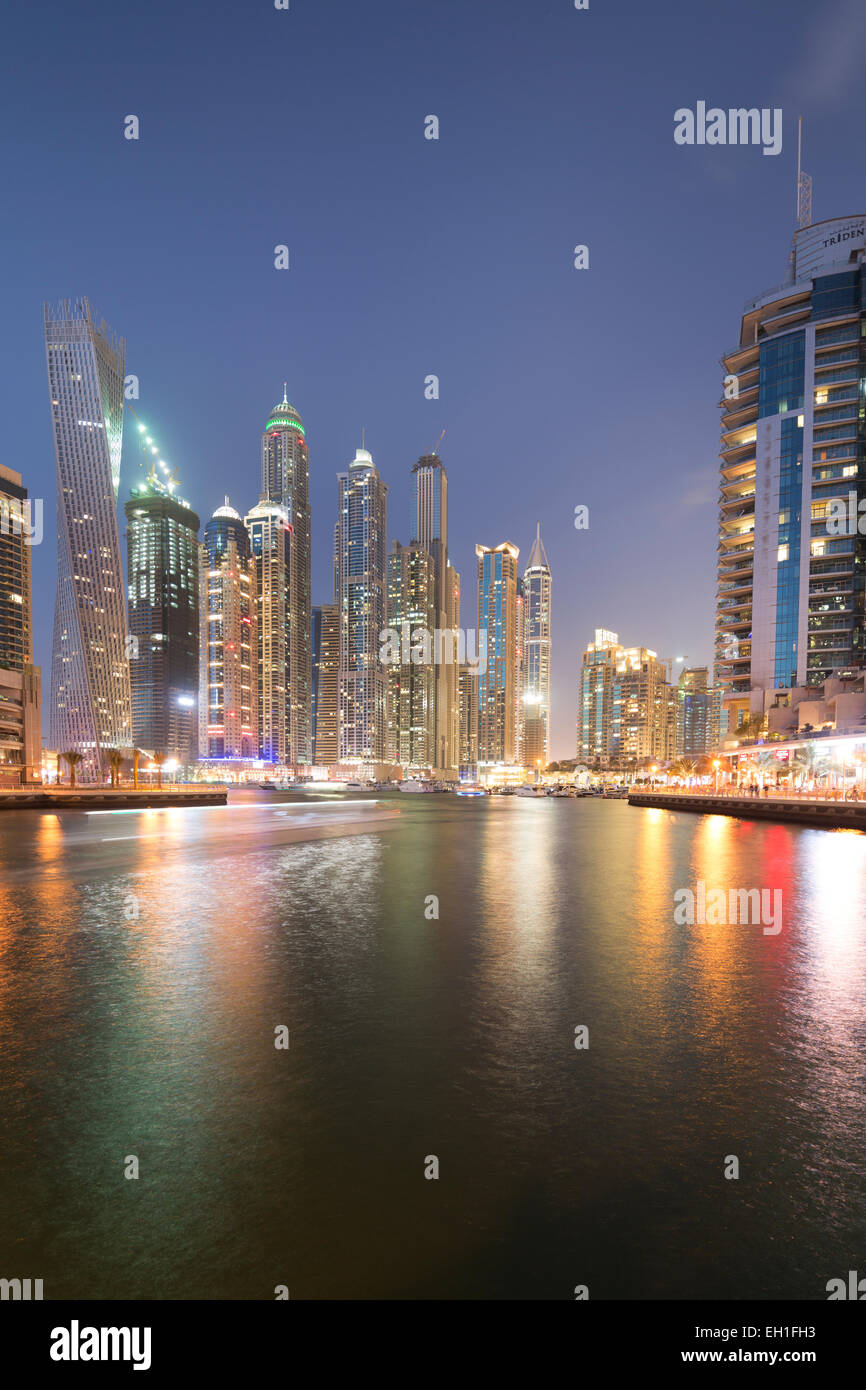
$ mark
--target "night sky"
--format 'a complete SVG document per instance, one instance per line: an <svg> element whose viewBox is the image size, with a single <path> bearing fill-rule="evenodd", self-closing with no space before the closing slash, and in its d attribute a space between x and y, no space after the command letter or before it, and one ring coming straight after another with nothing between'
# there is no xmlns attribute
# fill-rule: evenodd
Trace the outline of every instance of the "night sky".
<svg viewBox="0 0 866 1390"><path fill-rule="evenodd" d="M6 398L4 463L20 471L32 495L45 498L45 542L33 551L36 645L48 695L56 558L54 537L55 473L42 333L42 300L85 295L127 343L127 371L140 377L138 411L204 522L227 493L242 513L258 499L261 431L284 383L307 428L311 467L314 602L329 601L337 472L351 460L362 432L389 489L389 535L408 542L409 468L447 430L440 452L449 475L451 560L463 577L463 626L475 626L475 544L513 540L526 559L539 517L553 573L553 756L573 756L580 654L597 625L696 665L712 658L720 354L736 343L743 300L784 280L795 216L796 116L805 117L804 167L815 177L814 220L864 212L866 7L861 0L737 0L723 4L595 0L581 13L570 0L295 0L282 12L268 0L127 3L16 5L4 23L2 380ZM707 105L784 108L784 150L775 158L755 147L679 148L673 139L675 109ZM120 503L137 475L138 451L127 415ZM574 506L590 506L590 531L573 529ZM289 245L291 269L274 270L274 245ZM573 269L573 247L589 245L590 269ZM126 115L140 117L141 139L123 139ZM424 400L424 378L439 375L440 400ZM439 142L423 138L427 114L440 118Z"/></svg>

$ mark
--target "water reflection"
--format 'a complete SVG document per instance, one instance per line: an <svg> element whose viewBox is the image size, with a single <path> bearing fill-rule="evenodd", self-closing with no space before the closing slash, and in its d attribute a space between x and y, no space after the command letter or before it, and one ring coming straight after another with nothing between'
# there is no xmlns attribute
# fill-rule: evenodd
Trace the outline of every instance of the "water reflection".
<svg viewBox="0 0 866 1390"><path fill-rule="evenodd" d="M210 813L173 808L146 815L0 815L0 1050L6 1142L0 1153L0 1260L41 1272L48 1296L269 1297L281 1281L298 1297L567 1297L580 1276L596 1297L822 1297L827 1277L853 1266L866 1236L862 1183L866 839L858 836L590 802L409 798L373 805L281 803L259 798ZM673 893L701 881L714 888L781 888L785 923L776 937L751 924L677 926ZM742 1182L723 1183L725 1154L741 1156ZM142 1163L139 1183L122 1180L123 1159L134 1152ZM441 1158L441 1183L423 1181L424 1155ZM274 1049L274 1028L289 1027L290 1050ZM574 1049L575 1026L589 1028L589 1050Z"/></svg>

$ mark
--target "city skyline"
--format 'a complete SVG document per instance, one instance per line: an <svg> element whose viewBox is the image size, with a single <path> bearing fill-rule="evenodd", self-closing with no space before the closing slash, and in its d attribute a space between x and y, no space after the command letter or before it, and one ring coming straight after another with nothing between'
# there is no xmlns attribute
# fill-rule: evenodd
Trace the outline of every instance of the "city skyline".
<svg viewBox="0 0 866 1390"><path fill-rule="evenodd" d="M217 11L210 18L209 43L235 94L230 113L216 111L204 69L168 63L157 102L132 16L116 19L124 67L82 105L71 75L105 40L60 10L53 31L70 64L52 62L53 84L29 118L46 180L65 209L63 257L31 197L32 157L13 149L7 167L9 206L18 208L20 232L1 369L19 409L8 422L10 461L45 504L45 537L54 532L54 465L36 316L40 300L85 291L128 340L128 364L141 382L137 407L182 469L187 496L205 517L246 470L254 503L265 385L275 401L285 379L315 443L310 500L315 529L312 599L330 599L330 548L318 522L333 510L333 474L366 425L368 442L391 486L394 518L409 511L403 462L434 446L443 428L454 510L449 543L457 570L470 575L478 538L511 535L526 553L539 516L561 593L577 596L557 618L552 757L571 751L581 650L597 621L610 621L659 649L711 664L717 481L719 356L735 341L744 298L781 280L795 220L796 116L804 114L804 163L814 176L815 218L862 206L856 118L866 105L849 58L827 83L829 36L851 7L840 3L822 20L811 7L769 2L762 10L774 35L771 69L761 47L737 44L735 16L750 14L743 2L728 7L729 25L714 24L693 77L687 27L672 23L651 68L624 82L617 15L628 17L630 45L655 51L656 21L644 5L531 13L515 2L498 7L498 24L479 27L447 0L436 24L412 33L392 5L395 34L368 53L368 91L357 111L349 53L367 50L364 15L341 12L341 54L326 51L321 16L301 7L276 17L273 46ZM736 70L736 100L784 109L784 145L777 159L746 148L675 146L673 111L693 97L725 100ZM91 200L56 138L71 109L105 167L105 181ZM37 658L48 678L53 579L39 554L34 567ZM152 21L180 48L200 38L193 19L156 0ZM261 188L288 159L304 207L261 200ZM9 75L9 101L30 112L32 84L27 64ZM628 393L609 370L628 320L630 335ZM625 266L633 266L645 284L641 314L631 318ZM280 91L288 43L304 56L289 91ZM504 79L515 50L524 56L520 90ZM125 113L141 116L140 141L123 138ZM637 578L652 565L659 567L653 594L644 596ZM427 112L440 115L440 140L423 139ZM589 245L590 270L573 269L575 244ZM573 530L577 504L590 506L589 531ZM290 246L290 269L273 268L277 243ZM234 195L213 204L216 169ZM124 451L121 492L131 481L136 459ZM430 374L439 376L438 398L424 396ZM612 470L622 477L616 498L606 488ZM682 567L696 575L686 593L678 579ZM364 213L334 218L338 203Z"/></svg>
<svg viewBox="0 0 866 1390"><path fill-rule="evenodd" d="M0 1149L0 1304L33 1304L14 1339L32 1359L202 1371L285 1353L285 1317L248 1336L263 1304L333 1302L572 1302L591 1346L627 1365L840 1363L846 1341L828 1301L866 1301L862 988L866 972L866 255L865 0L727 0L723 7L640 0L462 0L123 6L17 7L8 26L4 166L7 277L0 365L8 396L0 487L0 1046L8 1140Z"/></svg>

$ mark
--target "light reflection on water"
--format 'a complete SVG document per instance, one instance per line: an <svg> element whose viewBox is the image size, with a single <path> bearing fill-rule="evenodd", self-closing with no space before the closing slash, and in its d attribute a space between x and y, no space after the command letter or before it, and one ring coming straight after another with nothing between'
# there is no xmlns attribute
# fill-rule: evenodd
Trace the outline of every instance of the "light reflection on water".
<svg viewBox="0 0 866 1390"><path fill-rule="evenodd" d="M144 815L0 814L0 1027L5 1143L0 1155L0 1255L5 1273L45 1278L47 1297L265 1297L286 1282L293 1297L568 1297L579 1281L596 1297L825 1297L825 1282L862 1262L866 1221L862 1170L866 837L604 803L438 797L318 806L251 798L218 813L173 809ZM771 937L758 926L675 926L673 893L700 880L715 888L781 888L784 929ZM440 1182L423 1180L424 1157L440 1157ZM126 1154L141 1161L139 1182L122 1179ZM723 1180L727 1154L740 1157L740 1181ZM289 1052L274 1050L274 1027L290 1028ZM574 1050L575 1026L589 1027L589 1051ZM439 919L424 916L429 894L439 897Z"/></svg>

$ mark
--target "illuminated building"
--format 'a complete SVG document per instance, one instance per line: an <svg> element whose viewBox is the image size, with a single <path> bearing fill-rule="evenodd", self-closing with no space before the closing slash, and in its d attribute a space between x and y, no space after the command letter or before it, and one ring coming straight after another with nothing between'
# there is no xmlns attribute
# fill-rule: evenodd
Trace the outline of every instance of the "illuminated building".
<svg viewBox="0 0 866 1390"><path fill-rule="evenodd" d="M676 749L676 693L667 681L667 668L654 652L645 648L625 648L619 642L617 633L596 628L594 638L583 654L581 681L581 708L578 727L578 762L603 766L622 766L652 759L668 760L674 757Z"/></svg>
<svg viewBox="0 0 866 1390"><path fill-rule="evenodd" d="M411 473L410 541L424 548L432 558L434 579L434 619L432 627L444 632L460 626L460 578L449 563L448 540L448 485L447 474L437 453L433 452L419 458ZM434 728L430 760L436 768L448 771L458 766L459 719L458 676L455 661L435 663L433 701Z"/></svg>
<svg viewBox="0 0 866 1390"><path fill-rule="evenodd" d="M107 749L129 747L132 737L126 611L117 511L123 421L124 345L103 322L95 322L87 298L44 306L46 349L57 471L58 578L54 620L50 709L50 742L60 751L74 750L82 754L76 780L92 782L108 771L105 756Z"/></svg>
<svg viewBox="0 0 866 1390"><path fill-rule="evenodd" d="M256 640L253 666L258 714L259 756L267 762L294 764L291 747L291 702L290 698L292 635L291 577L293 533L287 513L278 503L262 501L244 518L254 562L254 586L256 613Z"/></svg>
<svg viewBox="0 0 866 1390"><path fill-rule="evenodd" d="M133 745L151 752L162 751L186 764L197 757L200 632L198 517L183 498L174 496L174 484L163 483L154 473L134 487L124 509L127 522L127 560L132 736Z"/></svg>
<svg viewBox="0 0 866 1390"><path fill-rule="evenodd" d="M400 636L400 659L388 667L388 760L405 768L420 769L433 767L435 753L435 698L438 664L430 658L436 656L433 639L435 625L436 579L433 557L418 543L404 546L394 539L388 559L388 596L387 627ZM429 649L412 640L417 628L425 634ZM450 628L443 638L450 643Z"/></svg>
<svg viewBox="0 0 866 1390"><path fill-rule="evenodd" d="M313 757L315 766L333 766L338 760L338 685L339 661L339 606L335 603L313 607L312 613L312 705Z"/></svg>
<svg viewBox="0 0 866 1390"><path fill-rule="evenodd" d="M541 538L540 521L523 575L524 627L522 670L523 712L523 762L528 767L546 767L550 761L551 665L551 618L552 578L548 560Z"/></svg>
<svg viewBox="0 0 866 1390"><path fill-rule="evenodd" d="M386 761L387 670L380 660L380 634L386 626L387 601L386 578L387 546L387 485L382 481L368 450L358 449L347 471L338 475L339 501L338 523L335 533L335 575L340 614L339 702L340 762L357 761L378 764Z"/></svg>
<svg viewBox="0 0 866 1390"><path fill-rule="evenodd" d="M748 300L742 315L738 345L724 355L716 635L716 681L723 687L727 725L732 729L761 706L761 690L821 683L840 671L863 664L866 539L856 527L832 527L833 505L853 501L854 516L866 494L866 442L862 424L863 402L862 345L866 322L866 217L855 216L800 226L795 233L787 282Z"/></svg>
<svg viewBox="0 0 866 1390"><path fill-rule="evenodd" d="M199 752L201 759L254 759L258 757L256 565L242 517L225 501L204 528L204 540L200 550L201 636L199 714Z"/></svg>
<svg viewBox="0 0 866 1390"><path fill-rule="evenodd" d="M713 711L713 698L708 685L708 671L706 667L684 669L681 674L676 692L677 704L677 726L676 747L677 755L694 759L709 752L712 729Z"/></svg>
<svg viewBox="0 0 866 1390"><path fill-rule="evenodd" d="M0 786L12 787L39 780L41 761L41 670L32 664L32 635L31 543L34 538L27 492L18 473L0 464Z"/></svg>
<svg viewBox="0 0 866 1390"><path fill-rule="evenodd" d="M289 607L288 622L289 645L287 682L288 710L287 758L295 766L312 762L311 585L311 516L309 494L309 456L304 427L298 412L288 403L285 390L283 400L272 409L262 436L262 470L261 501L278 504L285 513L292 531L290 570L288 582Z"/></svg>
<svg viewBox="0 0 866 1390"><path fill-rule="evenodd" d="M478 752L478 667L462 661L458 670L458 682L460 721L459 750L459 769L462 778L474 779L477 774Z"/></svg>
<svg viewBox="0 0 866 1390"><path fill-rule="evenodd" d="M479 670L478 681L478 764L500 763L515 764L517 760L518 741L519 655L522 637L518 629L517 564L520 549L509 541L494 548L476 545L478 585Z"/></svg>

